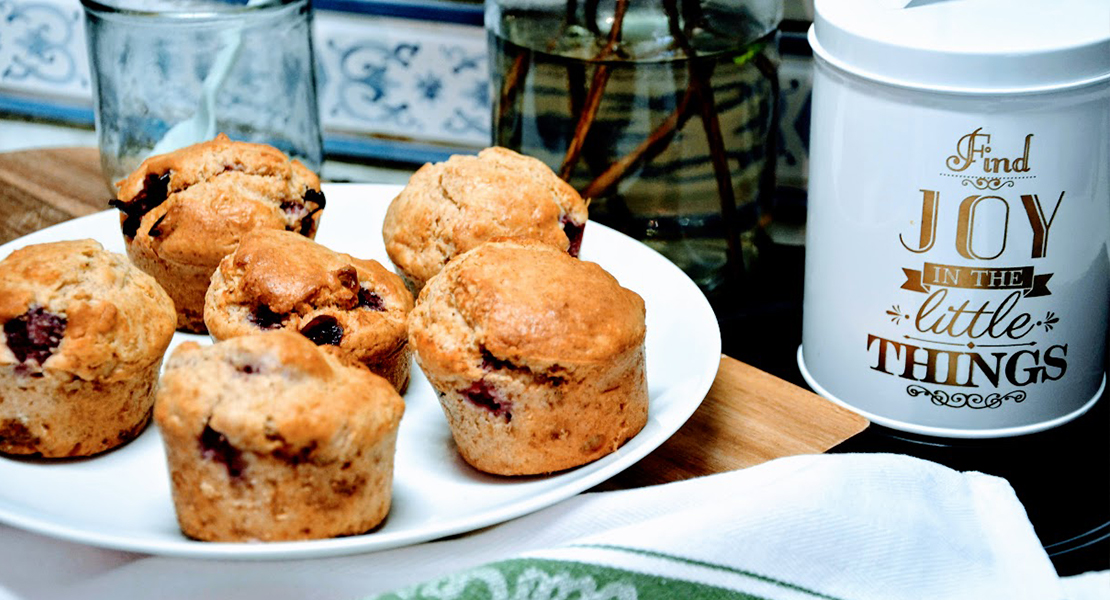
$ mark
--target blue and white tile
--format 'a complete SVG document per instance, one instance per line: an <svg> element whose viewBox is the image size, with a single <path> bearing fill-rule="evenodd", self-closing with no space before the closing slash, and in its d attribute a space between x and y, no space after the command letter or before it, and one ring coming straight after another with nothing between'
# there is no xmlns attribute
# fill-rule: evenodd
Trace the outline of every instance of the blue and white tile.
<svg viewBox="0 0 1110 600"><path fill-rule="evenodd" d="M490 134L489 78L484 31L478 27L441 23L434 24L381 17L369 17L322 11L316 15L315 40L319 76L318 87L322 122L326 130L341 132L362 132L444 143L474 146L488 145Z"/></svg>
<svg viewBox="0 0 1110 600"><path fill-rule="evenodd" d="M79 2L72 0L0 0L0 88L15 91L25 95L41 94L50 97L89 101L91 93L82 12Z"/></svg>

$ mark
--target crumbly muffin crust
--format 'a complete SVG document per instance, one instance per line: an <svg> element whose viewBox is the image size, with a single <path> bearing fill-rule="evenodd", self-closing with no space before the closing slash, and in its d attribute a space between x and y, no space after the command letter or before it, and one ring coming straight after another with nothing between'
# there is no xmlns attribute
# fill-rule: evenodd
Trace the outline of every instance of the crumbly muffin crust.
<svg viewBox="0 0 1110 600"><path fill-rule="evenodd" d="M507 475L547 473L584 464L612 452L642 429L647 420L648 400L644 362L645 312L643 300L594 263L579 261L549 245L524 239L486 243L455 259L425 287L410 317L409 332L418 363L437 392L461 456L471 465L486 472Z"/></svg>
<svg viewBox="0 0 1110 600"><path fill-rule="evenodd" d="M172 339L176 318L172 301L157 283L122 256L106 251L93 239L32 245L17 250L0 263L0 428L0 452L12 454L37 454L47 457L83 456L103 452L132 439L142 431L149 419L153 400L153 389L164 352Z"/></svg>
<svg viewBox="0 0 1110 600"><path fill-rule="evenodd" d="M379 525L390 509L396 435L405 403L388 382L364 369L347 366L299 335L284 330L234 338L205 348L193 342L182 343L171 355L157 393L155 419L164 440L177 516L183 533L197 539L213 541L261 541L315 539L363 533Z"/></svg>
<svg viewBox="0 0 1110 600"><path fill-rule="evenodd" d="M274 230L258 230L245 235L236 251L223 259L213 278L206 298L205 321L213 338L224 339L278 328L299 332L349 364L363 366L384 377L402 392L407 385L411 361L406 328L407 316L413 305L412 297L399 277L374 260L364 260L338 253L297 234Z"/></svg>
<svg viewBox="0 0 1110 600"><path fill-rule="evenodd" d="M477 156L457 155L442 163L426 164L411 177L407 185L389 206L383 224L383 235L388 255L415 294L452 258L486 241L501 237L518 237L538 240L553 245L576 256L588 215L587 204L571 186L559 178L542 161L499 147L483 149Z"/></svg>
<svg viewBox="0 0 1110 600"><path fill-rule="evenodd" d="M204 332L203 314L204 296L212 273L222 258L234 250L244 232L261 228L293 231L310 238L314 238L325 203L318 177L299 162L268 145L232 141L223 134L212 140L146 159L129 177L117 183L118 195L110 204L121 210L120 221L129 256L140 268L154 276L176 302L181 330Z"/></svg>

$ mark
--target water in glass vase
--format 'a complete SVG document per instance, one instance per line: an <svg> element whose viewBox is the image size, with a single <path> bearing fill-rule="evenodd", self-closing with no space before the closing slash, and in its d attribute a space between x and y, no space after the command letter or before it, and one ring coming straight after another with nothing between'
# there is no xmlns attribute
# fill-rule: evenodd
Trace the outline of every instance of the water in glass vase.
<svg viewBox="0 0 1110 600"><path fill-rule="evenodd" d="M683 269L708 293L728 282L739 284L757 261L761 223L774 181L777 81L773 45L774 25L763 25L743 7L617 1L606 14L596 3L580 8L571 1L564 12L501 9L499 27L491 28L490 43L493 55L495 143L543 160L591 200L590 217L653 246Z"/></svg>

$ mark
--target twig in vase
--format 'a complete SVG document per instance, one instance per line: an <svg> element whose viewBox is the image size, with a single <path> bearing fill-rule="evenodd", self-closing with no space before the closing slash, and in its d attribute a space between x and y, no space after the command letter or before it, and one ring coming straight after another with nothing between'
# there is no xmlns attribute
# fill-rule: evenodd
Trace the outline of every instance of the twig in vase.
<svg viewBox="0 0 1110 600"><path fill-rule="evenodd" d="M713 89L711 85L712 63L701 65L696 61L697 53L680 25L678 10L675 0L665 0L663 4L671 33L688 58L689 89L696 95L716 181L726 244L726 258L728 267L735 282L741 283L744 273L741 250L738 246L739 236L736 220L736 199L717 112ZM682 12L687 18L687 32L695 25L690 19L701 19L700 7L697 0L682 0Z"/></svg>
<svg viewBox="0 0 1110 600"><path fill-rule="evenodd" d="M497 116L494 122L496 124L504 122L505 117L510 106L516 102L516 93L527 75L530 63L526 59L526 53L520 53L514 59L512 64L507 72L501 89Z"/></svg>
<svg viewBox="0 0 1110 600"><path fill-rule="evenodd" d="M610 74L609 68L602 62L610 58L620 41L623 21L630 0L617 0L612 23L606 44L594 59L598 62L573 136L565 154L560 170L560 177L565 180L569 180L580 155L587 135L596 117Z"/></svg>
<svg viewBox="0 0 1110 600"><path fill-rule="evenodd" d="M597 198L605 195L633 169L650 160L666 149L677 131L683 127L691 115L690 106L694 94L692 89L688 89L673 112L640 144L632 151L612 164L585 187L581 193L584 198Z"/></svg>
<svg viewBox="0 0 1110 600"><path fill-rule="evenodd" d="M572 61L567 64L568 80L568 89L569 115L579 114L584 104L585 67L578 62ZM566 11L564 21L564 35L568 26L578 25L577 0L567 0ZM594 5L596 20L596 1Z"/></svg>

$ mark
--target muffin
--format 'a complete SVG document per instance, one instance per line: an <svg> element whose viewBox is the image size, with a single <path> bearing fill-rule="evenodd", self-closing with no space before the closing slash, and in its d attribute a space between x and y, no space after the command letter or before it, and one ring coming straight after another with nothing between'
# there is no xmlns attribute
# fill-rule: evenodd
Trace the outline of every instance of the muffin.
<svg viewBox="0 0 1110 600"><path fill-rule="evenodd" d="M306 237L314 238L325 203L318 177L299 162L266 145L231 141L222 133L213 140L147 159L127 178L117 183L118 195L110 204L120 209L121 228L129 257L142 269L154 277L174 300L178 313L177 328L187 331L204 333L204 299L211 276L221 259L234 250L243 233L260 228L292 231Z"/></svg>
<svg viewBox="0 0 1110 600"><path fill-rule="evenodd" d="M486 243L454 259L425 287L409 319L409 334L417 362L436 391L461 456L478 470L501 475L523 475L547 473L582 465L611 453L643 428L649 411L645 369L645 309L643 301L596 264L577 260L553 246L530 240L511 240Z"/></svg>
<svg viewBox="0 0 1110 600"><path fill-rule="evenodd" d="M176 514L183 534L204 541L266 541L316 539L364 533L379 525L390 510L396 434L404 408L403 400L387 381L361 368L347 366L300 335L285 330L238 337L203 348L192 341L181 344L171 355L156 396L155 419L164 441Z"/></svg>
<svg viewBox="0 0 1110 600"><path fill-rule="evenodd" d="M245 235L236 251L224 258L213 275L204 310L205 322L214 339L226 339L270 329L284 329L299 332L348 364L363 366L384 377L399 391L404 391L409 378L410 352L407 341L406 320L414 301L401 279L374 260L362 260L338 253L295 233L276 230L256 230Z"/></svg>
<svg viewBox="0 0 1110 600"><path fill-rule="evenodd" d="M92 239L31 245L15 251L0 264L0 453L19 455L40 455L47 458L89 456L117 447L137 436L149 422L159 368L174 332L176 317L173 302L154 279L131 264L124 256L108 252Z"/></svg>
<svg viewBox="0 0 1110 600"><path fill-rule="evenodd" d="M389 206L383 224L383 235L388 255L414 294L452 258L486 241L501 237L521 237L545 242L577 256L588 215L586 203L571 186L559 178L541 161L498 147L484 149L476 156L453 156L444 163L425 164L410 179L407 185Z"/></svg>

